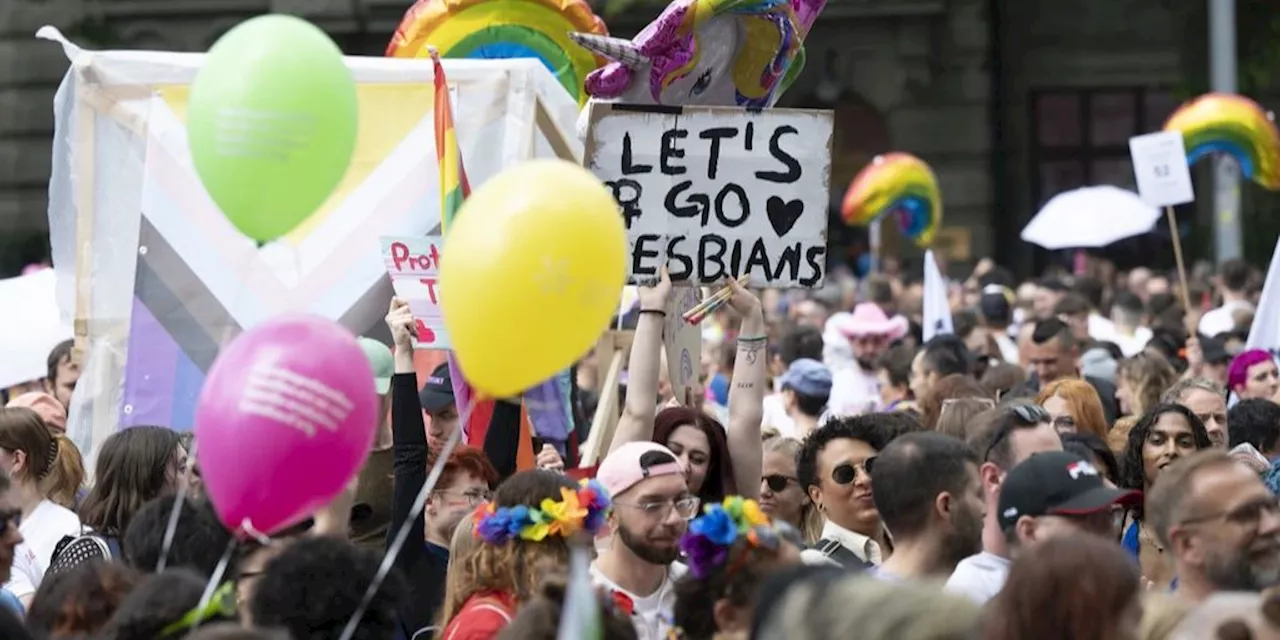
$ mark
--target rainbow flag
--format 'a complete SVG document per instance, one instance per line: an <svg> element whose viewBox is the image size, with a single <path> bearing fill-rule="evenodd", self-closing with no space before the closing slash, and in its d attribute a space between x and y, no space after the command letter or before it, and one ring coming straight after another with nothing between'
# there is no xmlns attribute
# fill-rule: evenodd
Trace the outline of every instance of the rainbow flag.
<svg viewBox="0 0 1280 640"><path fill-rule="evenodd" d="M470 190L457 139L452 112L451 98L446 76L437 50L431 47L430 54L433 65L434 100L433 115L436 153L440 175L441 221L441 233L447 235L449 227ZM473 409L467 424L462 425L464 440L474 446L483 446L483 434L493 413L492 400L488 400ZM448 351L448 362L456 406L460 413L472 402L474 391L464 378L454 351Z"/></svg>

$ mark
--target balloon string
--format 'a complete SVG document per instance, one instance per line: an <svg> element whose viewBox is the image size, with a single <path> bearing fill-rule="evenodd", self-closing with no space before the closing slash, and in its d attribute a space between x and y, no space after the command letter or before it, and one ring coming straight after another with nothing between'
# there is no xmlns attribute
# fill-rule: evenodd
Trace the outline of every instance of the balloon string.
<svg viewBox="0 0 1280 640"><path fill-rule="evenodd" d="M165 570L167 563L167 558L172 548L182 508L185 503L194 474L194 463L190 460L195 460L198 448L198 441L193 440L191 450L188 455L189 462L183 472L185 477L180 486L167 521L166 529L162 541L162 546L155 572L160 573Z"/></svg>
<svg viewBox="0 0 1280 640"><path fill-rule="evenodd" d="M400 527L371 583L366 590L361 602L344 628L339 640L352 640L360 621L367 610L381 585L393 567L398 554L406 542L410 532L417 520L422 514L428 497L437 483L449 458L461 440L462 426L468 424L470 416L478 401L478 394L473 394L459 418L458 428L454 430L440 452L413 504L408 516ZM415 541L421 545L424 541Z"/></svg>
<svg viewBox="0 0 1280 640"><path fill-rule="evenodd" d="M233 535L229 541L205 588L198 605L196 617L190 628L191 633L204 621L207 609L223 578L226 573L232 558L238 541Z"/></svg>

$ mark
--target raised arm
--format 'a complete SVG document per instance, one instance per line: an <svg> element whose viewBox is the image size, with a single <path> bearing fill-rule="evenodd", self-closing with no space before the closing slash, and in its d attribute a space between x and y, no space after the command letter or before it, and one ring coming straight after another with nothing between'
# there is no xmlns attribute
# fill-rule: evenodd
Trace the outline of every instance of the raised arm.
<svg viewBox="0 0 1280 640"><path fill-rule="evenodd" d="M428 448L413 359L412 335L413 319L405 302L393 298L386 320L395 341L394 357L395 373L392 380L391 402L394 462L394 481L391 523L388 532L388 545L409 516L417 496L426 480ZM422 548L422 544L405 544L396 560L398 566L411 567ZM424 515L420 514L411 525L410 541L422 541L425 537Z"/></svg>
<svg viewBox="0 0 1280 640"><path fill-rule="evenodd" d="M763 460L761 434L763 415L763 401L766 379L767 346L766 331L761 305L757 297L734 280L729 280L733 293L729 303L742 319L737 344L737 351L728 398L729 422L726 426L728 445L738 492L745 497L757 498L760 490Z"/></svg>
<svg viewBox="0 0 1280 640"><path fill-rule="evenodd" d="M659 282L652 287L638 287L640 311L629 361L626 395L623 412L610 445L611 452L623 444L634 441L646 441L651 439L656 411L662 337L666 306L671 290L671 283L665 266L661 271Z"/></svg>

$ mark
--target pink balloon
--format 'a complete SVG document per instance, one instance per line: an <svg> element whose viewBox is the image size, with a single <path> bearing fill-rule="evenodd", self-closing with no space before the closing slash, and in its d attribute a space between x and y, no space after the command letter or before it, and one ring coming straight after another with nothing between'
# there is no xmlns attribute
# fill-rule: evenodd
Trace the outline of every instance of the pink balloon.
<svg viewBox="0 0 1280 640"><path fill-rule="evenodd" d="M272 319L241 334L219 354L203 385L194 420L203 483L221 520L232 530L254 530L269 534L296 523L331 501L343 490L363 462L375 438L378 404L371 366L352 334L340 325L318 316L298 315Z"/></svg>

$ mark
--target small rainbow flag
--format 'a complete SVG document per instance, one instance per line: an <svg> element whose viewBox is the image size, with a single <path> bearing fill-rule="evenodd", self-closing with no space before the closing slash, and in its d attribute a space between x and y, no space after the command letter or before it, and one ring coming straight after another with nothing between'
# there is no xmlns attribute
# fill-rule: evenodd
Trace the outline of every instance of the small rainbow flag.
<svg viewBox="0 0 1280 640"><path fill-rule="evenodd" d="M448 84L438 51L432 46L430 53L433 65L434 99L433 116L436 152L440 174L441 220L441 230L446 236L450 225L470 191L457 139ZM484 433L493 414L493 400L487 400L479 403L470 413L468 423L462 426L465 441L475 446L482 446ZM455 403L460 413L472 402L474 391L466 381L453 351L448 351L448 362Z"/></svg>

